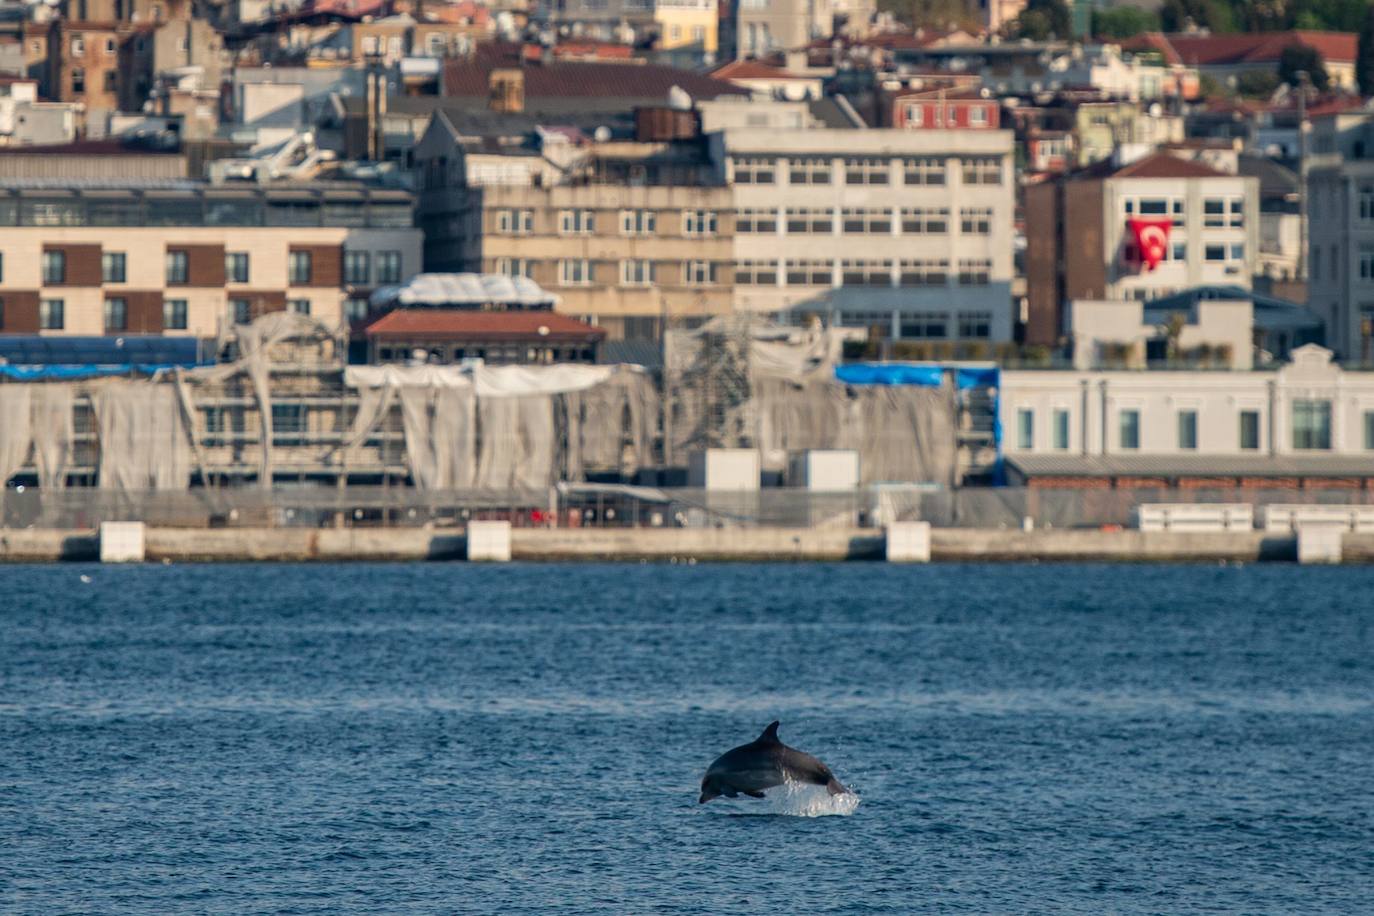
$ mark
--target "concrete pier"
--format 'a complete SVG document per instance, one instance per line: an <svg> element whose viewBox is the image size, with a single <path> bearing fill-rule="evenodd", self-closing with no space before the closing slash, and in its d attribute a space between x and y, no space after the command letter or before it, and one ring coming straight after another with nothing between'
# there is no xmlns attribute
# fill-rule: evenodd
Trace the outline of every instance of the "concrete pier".
<svg viewBox="0 0 1374 916"><path fill-rule="evenodd" d="M890 523L886 528L885 547L885 559L892 563L922 563L929 562L931 558L931 527L928 522L914 521L903 521Z"/></svg>
<svg viewBox="0 0 1374 916"><path fill-rule="evenodd" d="M102 563L142 563L145 558L145 525L141 522L101 522L99 529L99 558Z"/></svg>
<svg viewBox="0 0 1374 916"><path fill-rule="evenodd" d="M811 561L884 560L888 552L884 530L819 526L815 528L511 528L509 558L519 561ZM1036 530L931 529L929 546L931 562L1294 562L1299 558L1298 539L1290 533L1244 532L1199 533L1044 529ZM314 529L299 528L219 529L145 528L144 555L148 562L319 562L463 560L468 556L466 533L459 529L392 528ZM101 555L99 533L91 530L0 529L0 562L98 561ZM1342 536L1337 557L1346 564L1374 564L1374 534L1346 533Z"/></svg>

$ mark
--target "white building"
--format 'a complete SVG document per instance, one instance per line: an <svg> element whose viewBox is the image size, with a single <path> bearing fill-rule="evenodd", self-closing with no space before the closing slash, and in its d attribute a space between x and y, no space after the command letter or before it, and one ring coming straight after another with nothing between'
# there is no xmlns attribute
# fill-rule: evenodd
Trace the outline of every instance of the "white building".
<svg viewBox="0 0 1374 916"><path fill-rule="evenodd" d="M1343 361L1374 362L1374 113L1353 110L1314 118L1307 181L1309 233L1307 273L1309 307L1327 322L1328 342Z"/></svg>
<svg viewBox="0 0 1374 916"><path fill-rule="evenodd" d="M1003 371L1000 404L1004 454L1013 459L1057 456L1061 458L1131 458L1137 456L1163 456L1177 459L1254 458L1281 459L1340 459L1354 474L1374 478L1374 373L1344 371L1324 348L1309 344L1293 352L1293 362L1275 371Z"/></svg>
<svg viewBox="0 0 1374 916"><path fill-rule="evenodd" d="M887 329L893 339L1010 341L1012 334L1011 298L1013 197L1012 136L1009 131L794 130L728 129L712 136L712 152L733 188L735 207L735 307L742 310L797 316L815 314L842 326Z"/></svg>

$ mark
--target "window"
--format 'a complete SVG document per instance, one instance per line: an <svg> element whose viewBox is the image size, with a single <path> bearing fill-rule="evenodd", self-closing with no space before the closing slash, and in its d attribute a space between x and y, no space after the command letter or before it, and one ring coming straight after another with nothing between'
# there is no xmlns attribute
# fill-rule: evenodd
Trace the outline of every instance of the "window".
<svg viewBox="0 0 1374 916"><path fill-rule="evenodd" d="M1177 415L1178 433L1178 449L1183 450L1196 450L1198 446L1198 415L1196 409L1184 409L1179 411Z"/></svg>
<svg viewBox="0 0 1374 916"><path fill-rule="evenodd" d="M654 281L654 267L651 261L644 259L625 259L620 262L620 281L622 286L650 286Z"/></svg>
<svg viewBox="0 0 1374 916"><path fill-rule="evenodd" d="M104 252L102 256L102 283L126 283L126 254L119 252Z"/></svg>
<svg viewBox="0 0 1374 916"><path fill-rule="evenodd" d="M967 235L990 235L990 225L992 212L991 208L964 208L960 210L961 224L961 233Z"/></svg>
<svg viewBox="0 0 1374 916"><path fill-rule="evenodd" d="M64 299L43 299L40 303L40 330L62 330L65 325L64 315L65 309Z"/></svg>
<svg viewBox="0 0 1374 916"><path fill-rule="evenodd" d="M288 301L288 310L293 313L307 316L311 314L311 303L309 299L292 299Z"/></svg>
<svg viewBox="0 0 1374 916"><path fill-rule="evenodd" d="M1139 202L1139 211L1141 216L1162 216L1168 214L1169 210L1169 201L1165 199L1144 199ZM1131 201L1127 201L1127 213L1131 213Z"/></svg>
<svg viewBox="0 0 1374 916"><path fill-rule="evenodd" d="M185 330L188 326L187 301L183 299L165 299L163 305L163 328L171 330Z"/></svg>
<svg viewBox="0 0 1374 916"><path fill-rule="evenodd" d="M84 54L84 37L80 35L75 35L71 41L71 54L74 56L80 56Z"/></svg>
<svg viewBox="0 0 1374 916"><path fill-rule="evenodd" d="M654 234L656 225L656 214L652 210L620 210L620 230L623 236L646 236Z"/></svg>
<svg viewBox="0 0 1374 916"><path fill-rule="evenodd" d="M884 209L867 209L847 208L842 211L842 231L846 234L877 234L886 235L891 234L892 224L891 211Z"/></svg>
<svg viewBox="0 0 1374 916"><path fill-rule="evenodd" d="M831 183L831 175L832 167L830 159L815 157L803 157L788 159L789 180L792 185L827 185Z"/></svg>
<svg viewBox="0 0 1374 916"><path fill-rule="evenodd" d="M918 103L912 103L905 106L906 126L911 127L919 127L923 126L923 122L924 106Z"/></svg>
<svg viewBox="0 0 1374 916"><path fill-rule="evenodd" d="M591 234L594 230L594 213L590 210L562 210L559 214L559 232L564 235L579 234Z"/></svg>
<svg viewBox="0 0 1374 916"><path fill-rule="evenodd" d="M1022 408L1017 410L1017 447L1026 451L1034 448L1034 412L1030 409Z"/></svg>
<svg viewBox="0 0 1374 916"><path fill-rule="evenodd" d="M73 67L71 73L72 90L73 94L84 94L85 90L85 82L84 69L79 67Z"/></svg>
<svg viewBox="0 0 1374 916"><path fill-rule="evenodd" d="M167 251L166 256L166 283L171 284L186 284L188 280L188 254L184 251Z"/></svg>
<svg viewBox="0 0 1374 916"><path fill-rule="evenodd" d="M963 259L959 260L958 284L964 286L983 286L988 284L990 279L991 263L990 259Z"/></svg>
<svg viewBox="0 0 1374 916"><path fill-rule="evenodd" d="M284 446L299 445L301 441L300 434L307 430L304 405L299 403L293 404L274 403L271 407L271 417L274 445ZM278 435L283 433L296 434L282 438Z"/></svg>
<svg viewBox="0 0 1374 916"><path fill-rule="evenodd" d="M371 282L371 260L369 252L346 250L344 254L344 283L348 285L365 286Z"/></svg>
<svg viewBox="0 0 1374 916"><path fill-rule="evenodd" d="M559 264L559 283L564 286L587 285L591 283L591 269L590 262L585 259L560 259Z"/></svg>
<svg viewBox="0 0 1374 916"><path fill-rule="evenodd" d="M44 251L42 255L42 277L44 285L53 285L65 283L65 251Z"/></svg>
<svg viewBox="0 0 1374 916"><path fill-rule="evenodd" d="M734 161L734 183L739 184L770 185L775 183L776 162L773 158L759 157L736 157Z"/></svg>
<svg viewBox="0 0 1374 916"><path fill-rule="evenodd" d="M773 286L777 284L778 278L778 266L776 261L762 261L744 260L737 263L735 269L735 281L737 285Z"/></svg>
<svg viewBox="0 0 1374 916"><path fill-rule="evenodd" d="M1235 243L1230 246L1230 260L1240 262L1244 262L1245 258L1245 247L1243 243Z"/></svg>
<svg viewBox="0 0 1374 916"><path fill-rule="evenodd" d="M242 252L231 252L225 254L225 268L226 282L235 283L248 283L250 274L249 269L249 254Z"/></svg>
<svg viewBox="0 0 1374 916"><path fill-rule="evenodd" d="M992 312L984 311L976 312L963 312L959 314L959 337L965 339L986 339L991 337Z"/></svg>
<svg viewBox="0 0 1374 916"><path fill-rule="evenodd" d="M1171 260L1176 261L1186 261L1187 256L1186 249L1186 243L1177 242L1172 245L1172 249Z"/></svg>
<svg viewBox="0 0 1374 916"><path fill-rule="evenodd" d="M1374 185L1362 185L1359 189L1358 210L1360 220L1374 220ZM1316 199L1317 195L1314 195L1314 204Z"/></svg>
<svg viewBox="0 0 1374 916"><path fill-rule="evenodd" d="M788 235L813 234L831 235L834 230L833 211L827 208L823 209L813 208L787 208L786 213L786 231Z"/></svg>
<svg viewBox="0 0 1374 916"><path fill-rule="evenodd" d="M1205 199L1204 204L1204 227L1225 227L1225 201L1220 199Z"/></svg>
<svg viewBox="0 0 1374 916"><path fill-rule="evenodd" d="M841 281L842 285L848 287L890 287L892 283L892 272L890 262L885 260L846 260L842 262Z"/></svg>
<svg viewBox="0 0 1374 916"><path fill-rule="evenodd" d="M375 252L375 281L379 284L399 284L402 279L402 257L400 251L389 250Z"/></svg>
<svg viewBox="0 0 1374 916"><path fill-rule="evenodd" d="M716 263L710 261L700 260L685 262L684 269L684 275L687 285L714 285L717 281Z"/></svg>
<svg viewBox="0 0 1374 916"><path fill-rule="evenodd" d="M1002 183L1002 172L1001 161L998 157L982 156L975 157L964 157L961 161L963 183L971 185L998 185Z"/></svg>
<svg viewBox="0 0 1374 916"><path fill-rule="evenodd" d="M111 38L106 38L104 45L104 50L107 55L113 55L116 51L116 45L115 40Z"/></svg>
<svg viewBox="0 0 1374 916"><path fill-rule="evenodd" d="M352 323L362 320L369 314L369 300L362 298L347 298L343 304L343 314L345 321Z"/></svg>
<svg viewBox="0 0 1374 916"><path fill-rule="evenodd" d="M1070 415L1068 409L1056 408L1053 413L1053 449L1061 451L1068 451L1070 436Z"/></svg>
<svg viewBox="0 0 1374 916"><path fill-rule="evenodd" d="M117 92L118 86L117 82L118 74L116 70L111 69L104 72L103 76L102 85L103 91L111 93Z"/></svg>
<svg viewBox="0 0 1374 916"><path fill-rule="evenodd" d="M717 231L717 213L713 210L689 210L684 213L684 234L691 236L709 237L715 235Z"/></svg>
<svg viewBox="0 0 1374 916"><path fill-rule="evenodd" d="M899 321L900 336L904 339L943 339L948 337L949 317L947 313L937 312L928 313L902 314Z"/></svg>
<svg viewBox="0 0 1374 916"><path fill-rule="evenodd" d="M119 298L105 299L104 306L104 330L109 331L122 331L128 328L127 312L127 303L125 299Z"/></svg>
<svg viewBox="0 0 1374 916"><path fill-rule="evenodd" d="M307 251L290 251L288 259L288 285L303 285L311 282L312 272L312 253Z"/></svg>
<svg viewBox="0 0 1374 916"><path fill-rule="evenodd" d="M1226 260L1226 246L1219 244L1209 244L1204 246L1204 257L1207 262L1220 262Z"/></svg>
<svg viewBox="0 0 1374 916"><path fill-rule="evenodd" d="M1363 411L1363 446L1365 450L1374 450L1374 411L1370 410Z"/></svg>
<svg viewBox="0 0 1374 916"><path fill-rule="evenodd" d="M988 111L987 106L973 106L969 110L969 122L971 126L978 127L986 126L988 123Z"/></svg>
<svg viewBox="0 0 1374 916"><path fill-rule="evenodd" d="M817 260L787 260L786 265L786 285L815 286L833 286L833 265L831 261Z"/></svg>
<svg viewBox="0 0 1374 916"><path fill-rule="evenodd" d="M230 309L233 322L237 325L242 325L251 323L252 319L252 311L251 302L249 299L238 298L230 300Z"/></svg>
<svg viewBox="0 0 1374 916"><path fill-rule="evenodd" d="M927 260L903 260L899 262L899 284L904 287L935 286L943 286L947 282L949 263L945 260L925 259Z"/></svg>
<svg viewBox="0 0 1374 916"><path fill-rule="evenodd" d="M889 161L881 158L850 157L844 160L846 184L853 185L889 185L890 170Z"/></svg>
<svg viewBox="0 0 1374 916"><path fill-rule="evenodd" d="M1258 410L1242 410L1239 414L1239 443L1242 450L1252 451L1258 449L1260 445L1260 415Z"/></svg>
<svg viewBox="0 0 1374 916"><path fill-rule="evenodd" d="M496 212L496 228L498 234L507 235L526 235L532 233L533 211L528 209L517 210L513 209L501 209Z"/></svg>
<svg viewBox="0 0 1374 916"><path fill-rule="evenodd" d="M948 230L949 210L945 208L934 209L922 208L906 208L901 211L902 227L902 232L906 234L945 234Z"/></svg>
<svg viewBox="0 0 1374 916"><path fill-rule="evenodd" d="M903 160L904 184L909 185L937 186L946 184L945 173L945 160L931 157L918 157Z"/></svg>
<svg viewBox="0 0 1374 916"><path fill-rule="evenodd" d="M771 209L765 210L745 209L738 212L736 218L736 234L776 233L778 227L777 212Z"/></svg>
<svg viewBox="0 0 1374 916"><path fill-rule="evenodd" d="M1295 399L1292 404L1293 448L1299 450L1329 450L1331 446L1331 404L1330 400Z"/></svg>
<svg viewBox="0 0 1374 916"><path fill-rule="evenodd" d="M1244 227L1244 198L1234 198L1229 201L1229 225L1234 228Z"/></svg>
<svg viewBox="0 0 1374 916"><path fill-rule="evenodd" d="M494 260L494 272L509 277L531 277L531 263L529 259L523 258L499 257Z"/></svg>
<svg viewBox="0 0 1374 916"><path fill-rule="evenodd" d="M1124 450L1135 450L1140 448L1140 414L1138 409L1122 409L1119 414L1119 447Z"/></svg>

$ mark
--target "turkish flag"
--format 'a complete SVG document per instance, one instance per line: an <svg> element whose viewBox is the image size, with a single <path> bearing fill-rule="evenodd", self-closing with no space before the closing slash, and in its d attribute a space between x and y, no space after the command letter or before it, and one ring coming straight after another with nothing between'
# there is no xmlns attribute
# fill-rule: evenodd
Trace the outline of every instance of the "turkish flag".
<svg viewBox="0 0 1374 916"><path fill-rule="evenodd" d="M1148 270L1152 271L1166 258L1170 230L1172 223L1170 219L1146 219L1132 218L1128 222L1134 237L1141 261Z"/></svg>

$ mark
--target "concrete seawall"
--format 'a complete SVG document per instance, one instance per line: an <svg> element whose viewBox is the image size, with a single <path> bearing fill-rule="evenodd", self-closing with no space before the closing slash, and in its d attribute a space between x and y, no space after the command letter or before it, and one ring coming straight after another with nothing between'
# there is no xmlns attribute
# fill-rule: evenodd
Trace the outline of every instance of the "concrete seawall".
<svg viewBox="0 0 1374 916"><path fill-rule="evenodd" d="M588 529L513 529L511 537L512 559L532 561L808 561L879 560L884 554L884 536L879 530L842 528ZM932 532L931 554L934 561L979 562L1220 562L1292 561L1297 557L1294 538L1257 532L1201 534L1138 531L937 529ZM417 529L196 529L150 528L146 532L146 557L149 562L318 562L455 560L465 557L464 532ZM17 529L0 531L0 562L95 561L99 556L98 535L92 531ZM1344 563L1374 563L1374 535L1346 535L1341 556Z"/></svg>

